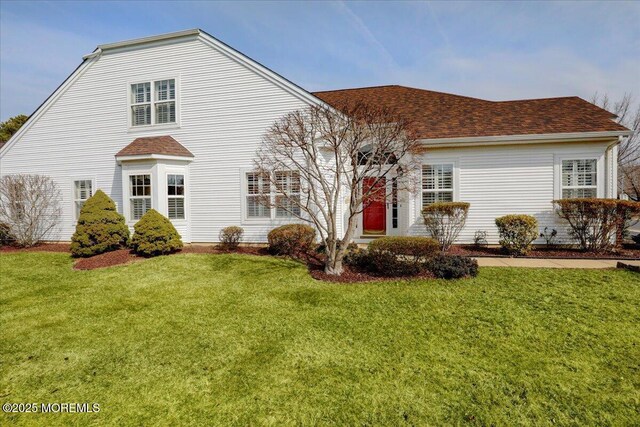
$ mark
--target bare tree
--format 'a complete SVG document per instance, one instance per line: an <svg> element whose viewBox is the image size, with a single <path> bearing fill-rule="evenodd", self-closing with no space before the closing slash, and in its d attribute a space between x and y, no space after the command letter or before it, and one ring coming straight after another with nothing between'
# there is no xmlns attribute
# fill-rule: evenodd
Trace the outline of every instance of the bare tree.
<svg viewBox="0 0 640 427"><path fill-rule="evenodd" d="M262 203L313 225L326 245L326 260L325 271L329 274L341 274L343 270L342 261L348 245L355 235L359 215L371 202L388 200L395 195L386 190L386 183L392 181L398 193L414 190L417 179L415 156L420 150L420 145L409 130L409 123L391 110L360 103L355 103L336 110L328 107L314 106L287 114L271 126L265 135L255 161L255 173L265 185L259 184ZM344 224L343 232L339 234L340 224Z"/></svg>
<svg viewBox="0 0 640 427"><path fill-rule="evenodd" d="M626 93L618 102L611 101L607 94L601 95L597 93L592 97L591 102L612 113L617 116L616 121L622 125L630 129L633 133L631 136L624 138L618 147L619 185L619 191L627 193L633 200L640 201L640 102L634 108L634 99L631 93Z"/></svg>
<svg viewBox="0 0 640 427"><path fill-rule="evenodd" d="M22 246L33 246L53 233L59 222L61 211L59 204L60 193L56 184L49 177L41 175L10 175L0 178L0 221L8 226L11 234L15 239L16 243Z"/></svg>

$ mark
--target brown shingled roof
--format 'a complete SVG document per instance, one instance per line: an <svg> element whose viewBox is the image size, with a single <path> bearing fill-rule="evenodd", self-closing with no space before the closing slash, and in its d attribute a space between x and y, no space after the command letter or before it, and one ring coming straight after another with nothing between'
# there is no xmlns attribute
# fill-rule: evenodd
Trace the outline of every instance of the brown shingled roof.
<svg viewBox="0 0 640 427"><path fill-rule="evenodd" d="M132 142L117 153L116 156L124 156L147 155L155 154L188 157L194 157L194 155L171 136L164 136L142 137L137 138Z"/></svg>
<svg viewBox="0 0 640 427"><path fill-rule="evenodd" d="M517 135L608 131L628 131L625 127L614 122L615 115L592 104L578 97L571 97L506 101L497 102L426 90L395 85L316 92L312 94L338 109L356 102L365 102L393 109L410 123L418 138L425 139Z"/></svg>

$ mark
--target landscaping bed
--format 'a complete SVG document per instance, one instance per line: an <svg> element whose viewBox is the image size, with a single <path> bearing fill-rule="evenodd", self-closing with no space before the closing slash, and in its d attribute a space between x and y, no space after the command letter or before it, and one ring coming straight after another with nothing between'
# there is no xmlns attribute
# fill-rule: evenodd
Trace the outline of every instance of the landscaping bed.
<svg viewBox="0 0 640 427"><path fill-rule="evenodd" d="M626 245L619 251L614 253L610 252L603 253L583 252L578 249L560 246L555 248L535 247L526 255L518 256L522 258L532 258L583 259L627 259L636 260L640 259L640 249L633 247L633 245ZM476 257L513 257L507 254L499 247L478 247L471 245L455 245L450 248L449 253L457 255Z"/></svg>

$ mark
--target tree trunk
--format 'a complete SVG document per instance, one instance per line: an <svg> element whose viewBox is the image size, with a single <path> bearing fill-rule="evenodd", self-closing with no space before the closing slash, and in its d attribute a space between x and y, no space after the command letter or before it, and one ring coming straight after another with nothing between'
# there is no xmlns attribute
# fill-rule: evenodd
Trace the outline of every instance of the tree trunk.
<svg viewBox="0 0 640 427"><path fill-rule="evenodd" d="M325 273L331 275L338 275L342 274L343 270L343 256L340 250L335 246L338 246L334 244L330 246L327 244L327 255L325 265Z"/></svg>

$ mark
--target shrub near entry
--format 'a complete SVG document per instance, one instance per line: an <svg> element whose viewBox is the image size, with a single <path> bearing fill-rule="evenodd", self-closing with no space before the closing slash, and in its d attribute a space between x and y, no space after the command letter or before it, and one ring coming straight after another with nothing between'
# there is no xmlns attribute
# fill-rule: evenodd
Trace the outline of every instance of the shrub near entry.
<svg viewBox="0 0 640 427"><path fill-rule="evenodd" d="M437 254L440 248L440 244L435 239L424 237L383 237L375 240L368 245L368 261L371 269L380 274L390 276L400 276L417 274L422 271L427 260Z"/></svg>
<svg viewBox="0 0 640 427"><path fill-rule="evenodd" d="M293 256L297 254L306 254L310 252L315 243L316 232L314 228L308 225L300 224L289 224L275 228L269 232L268 237L269 249L272 254L281 255Z"/></svg>
<svg viewBox="0 0 640 427"><path fill-rule="evenodd" d="M442 252L446 252L455 241L466 222L467 217L470 204L463 202L437 202L426 206L422 211L425 226L432 237L437 240L440 244Z"/></svg>
<svg viewBox="0 0 640 427"><path fill-rule="evenodd" d="M162 215L154 209L149 209L134 226L135 231L131 242L131 246L136 253L145 256L154 256L171 253L177 251L183 247L180 236L170 220Z"/></svg>
<svg viewBox="0 0 640 427"><path fill-rule="evenodd" d="M129 239L129 230L125 223L124 217L116 211L116 206L112 199L101 190L97 190L93 196L86 200L81 209L75 233L73 235L70 249L72 254L77 257L86 257L91 256L125 247Z"/></svg>

